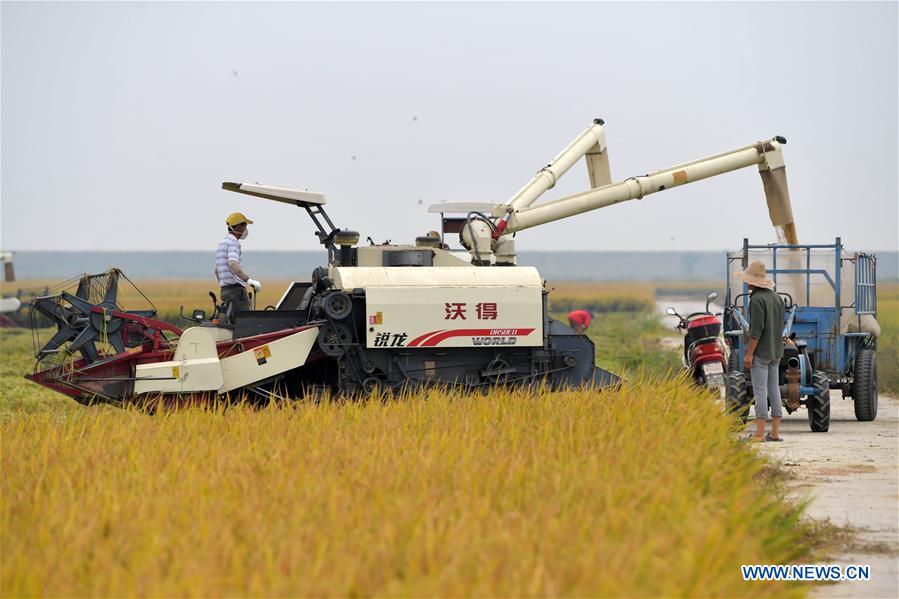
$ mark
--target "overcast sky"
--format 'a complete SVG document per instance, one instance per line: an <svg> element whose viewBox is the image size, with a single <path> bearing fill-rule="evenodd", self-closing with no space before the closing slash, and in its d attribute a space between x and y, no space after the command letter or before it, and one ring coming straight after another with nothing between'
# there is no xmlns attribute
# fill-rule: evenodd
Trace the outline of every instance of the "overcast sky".
<svg viewBox="0 0 899 599"><path fill-rule="evenodd" d="M212 250L223 234L225 215L240 210L256 221L245 249L316 249L311 224L299 209L220 190L221 181L256 181L323 192L335 223L380 241L406 242L438 225L426 206L441 201L503 202L596 117L605 118L613 178L617 180L782 134L789 140L784 150L800 242L828 242L839 234L852 249L897 249L897 3L444 4L2 3L2 248L13 250ZM715 250L740 246L743 236L762 243L774 241L757 170L751 168L519 233L518 250ZM580 161L543 200L588 189L587 169Z"/></svg>

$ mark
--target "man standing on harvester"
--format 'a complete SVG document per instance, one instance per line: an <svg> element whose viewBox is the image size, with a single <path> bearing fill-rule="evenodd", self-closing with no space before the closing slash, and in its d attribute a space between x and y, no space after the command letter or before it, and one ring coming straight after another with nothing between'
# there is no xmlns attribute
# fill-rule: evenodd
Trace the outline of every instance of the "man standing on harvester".
<svg viewBox="0 0 899 599"><path fill-rule="evenodd" d="M755 261L738 277L749 285L750 293L749 311L750 319L749 344L744 357L745 370L749 371L755 400L756 430L750 439L754 441L781 441L780 426L782 415L782 403L779 384L779 364L783 354L783 333L785 306L783 301L774 290L774 283L767 278L766 268L762 262ZM770 434L765 434L769 403L771 412L772 426Z"/></svg>
<svg viewBox="0 0 899 599"><path fill-rule="evenodd" d="M220 286L221 300L232 303L234 313L250 309L246 286L251 286L257 292L261 290L261 283L257 280L250 278L243 270L241 264L241 247L240 240L248 238L248 225L254 223L241 213L232 213L226 218L227 234L218 245L216 253L214 271Z"/></svg>

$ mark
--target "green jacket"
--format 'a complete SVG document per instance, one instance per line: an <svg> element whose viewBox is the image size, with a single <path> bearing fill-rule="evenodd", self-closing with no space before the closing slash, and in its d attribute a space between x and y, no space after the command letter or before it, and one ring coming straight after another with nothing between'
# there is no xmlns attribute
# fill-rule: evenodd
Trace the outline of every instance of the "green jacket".
<svg viewBox="0 0 899 599"><path fill-rule="evenodd" d="M757 288L751 294L749 306L750 324L749 337L759 340L755 351L754 358L770 362L781 359L783 355L783 334L785 307L783 301L774 290Z"/></svg>

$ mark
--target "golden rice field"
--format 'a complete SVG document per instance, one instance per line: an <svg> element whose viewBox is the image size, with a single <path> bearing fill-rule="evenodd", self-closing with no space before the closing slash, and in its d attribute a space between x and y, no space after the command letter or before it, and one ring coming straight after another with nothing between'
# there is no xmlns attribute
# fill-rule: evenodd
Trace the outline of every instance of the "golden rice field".
<svg viewBox="0 0 899 599"><path fill-rule="evenodd" d="M175 412L154 416L128 411L86 409L64 418L51 411L2 419L2 596L228 596L248 594L259 596L520 596L651 595L765 596L801 592L778 584L741 582L741 563L785 563L809 556L815 532L797 521L801 511L783 501L781 488L750 449L732 438L732 425L706 396L679 382L638 383L619 393L526 394L497 391L482 398L434 391L399 400L295 405L283 408Z"/></svg>
<svg viewBox="0 0 899 599"><path fill-rule="evenodd" d="M784 483L753 450L736 439L735 426L706 395L680 381L633 369L630 384L619 392L522 393L498 390L480 397L430 390L411 397L361 402L296 403L263 409L184 410L152 415L103 407L85 408L21 379L32 365L30 335L24 331L0 331L0 493L0 595L7 596L713 596L805 595L810 587L742 581L740 564L810 562L827 555L827 534L801 518L801 508L784 500ZM627 367L657 355L660 325L646 311L601 314L594 332L602 356ZM161 310L199 305L208 284L140 284ZM882 353L896 352L895 291L881 299ZM645 290L603 285L599 295L647 297ZM589 287L556 288L559 295L589 294ZM276 300L281 285L267 286Z"/></svg>

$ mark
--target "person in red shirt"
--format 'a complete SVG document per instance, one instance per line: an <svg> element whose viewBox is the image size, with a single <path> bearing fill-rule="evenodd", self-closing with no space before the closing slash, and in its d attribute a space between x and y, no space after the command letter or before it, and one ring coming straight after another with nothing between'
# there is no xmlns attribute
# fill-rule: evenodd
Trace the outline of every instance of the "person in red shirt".
<svg viewBox="0 0 899 599"><path fill-rule="evenodd" d="M585 310L575 310L568 313L569 326L574 330L576 334L586 334L587 329L588 329L593 318L592 312Z"/></svg>

